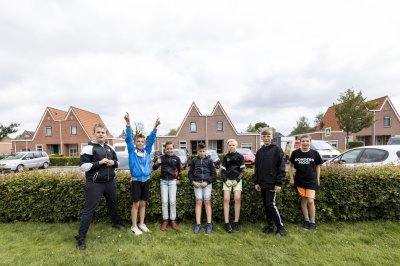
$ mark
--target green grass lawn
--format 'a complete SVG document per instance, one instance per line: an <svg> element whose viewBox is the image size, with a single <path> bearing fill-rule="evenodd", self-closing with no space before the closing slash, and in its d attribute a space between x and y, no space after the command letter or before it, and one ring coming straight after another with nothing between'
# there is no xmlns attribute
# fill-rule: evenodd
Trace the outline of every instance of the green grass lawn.
<svg viewBox="0 0 400 266"><path fill-rule="evenodd" d="M215 231L210 235L205 235L203 230L199 235L195 235L192 230L192 224L180 224L177 232L169 228L166 232L159 232L159 224L154 223L148 225L152 232L137 237L130 232L129 227L121 230L113 229L109 224L103 223L92 224L87 237L87 250L81 251L76 249L74 236L78 228L78 223L60 224L24 223L0 224L0 265L400 265L400 222L382 222L369 222L320 224L317 233L305 231L299 225L291 224L286 225L288 236L284 238L261 234L262 224L248 224L242 225L240 233L226 234L220 224L215 224Z"/></svg>

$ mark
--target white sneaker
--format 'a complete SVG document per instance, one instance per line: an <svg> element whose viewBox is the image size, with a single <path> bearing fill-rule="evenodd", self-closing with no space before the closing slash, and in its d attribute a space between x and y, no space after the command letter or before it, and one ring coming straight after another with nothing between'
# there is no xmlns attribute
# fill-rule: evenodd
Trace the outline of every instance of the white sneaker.
<svg viewBox="0 0 400 266"><path fill-rule="evenodd" d="M131 230L135 235L141 235L143 232L139 230L139 228L135 226L133 226L132 225Z"/></svg>
<svg viewBox="0 0 400 266"><path fill-rule="evenodd" d="M150 231L146 225L144 224L139 224L139 228L144 232L150 232Z"/></svg>

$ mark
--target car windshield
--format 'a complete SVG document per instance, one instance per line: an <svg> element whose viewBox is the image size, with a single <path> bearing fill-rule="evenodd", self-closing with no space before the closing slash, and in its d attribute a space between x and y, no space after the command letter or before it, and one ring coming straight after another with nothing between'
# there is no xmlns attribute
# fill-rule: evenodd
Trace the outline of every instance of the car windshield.
<svg viewBox="0 0 400 266"><path fill-rule="evenodd" d="M332 150L336 148L333 148L329 143L325 142L311 142L311 148L315 150L319 150L328 149Z"/></svg>
<svg viewBox="0 0 400 266"><path fill-rule="evenodd" d="M174 155L179 156L186 156L186 154L185 150L181 149L174 149L173 152Z"/></svg>
<svg viewBox="0 0 400 266"><path fill-rule="evenodd" d="M9 156L3 159L6 160L11 160L20 159L26 154L24 153L15 153L17 154L12 154Z"/></svg>
<svg viewBox="0 0 400 266"><path fill-rule="evenodd" d="M238 152L243 155L251 155L252 154L251 150L247 149L237 149L237 153Z"/></svg>

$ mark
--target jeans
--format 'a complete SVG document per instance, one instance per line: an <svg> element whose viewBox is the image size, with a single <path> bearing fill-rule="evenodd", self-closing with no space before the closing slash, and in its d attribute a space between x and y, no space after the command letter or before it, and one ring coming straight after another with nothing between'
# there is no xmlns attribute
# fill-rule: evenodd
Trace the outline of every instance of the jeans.
<svg viewBox="0 0 400 266"><path fill-rule="evenodd" d="M195 200L211 200L212 184L208 184L207 186L203 188L204 187L198 187L200 188L193 187L194 189L195 196Z"/></svg>
<svg viewBox="0 0 400 266"><path fill-rule="evenodd" d="M176 179L166 180L161 179L160 182L161 196L162 208L162 212L163 220L176 220L176 200L177 186ZM170 212L170 216L169 213L168 208L168 204L169 202Z"/></svg>

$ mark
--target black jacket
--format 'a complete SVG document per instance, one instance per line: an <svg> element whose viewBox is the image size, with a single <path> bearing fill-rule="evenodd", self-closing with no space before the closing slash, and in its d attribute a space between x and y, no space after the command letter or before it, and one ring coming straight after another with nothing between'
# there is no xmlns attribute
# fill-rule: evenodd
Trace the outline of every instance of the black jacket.
<svg viewBox="0 0 400 266"><path fill-rule="evenodd" d="M165 180L176 179L180 173L181 169L181 161L179 157L175 155L170 156L166 154L159 157L160 159L161 157L161 162L160 164L156 162L155 162L153 166L153 170L157 170L161 165L161 179Z"/></svg>
<svg viewBox="0 0 400 266"><path fill-rule="evenodd" d="M236 180L238 183L243 175L243 173L245 168L245 164L243 155L237 152L233 153L227 153L224 157L222 161L221 170L221 175L224 182L225 182L229 179L230 180Z"/></svg>
<svg viewBox="0 0 400 266"><path fill-rule="evenodd" d="M115 172L114 168L118 168L118 162L116 154L114 150L109 145L105 144L103 146L94 142L89 142L82 150L80 158L80 162L81 170L85 172L86 180L90 182L102 183L110 181L115 178ZM114 160L114 166L107 166L98 162L105 158Z"/></svg>
<svg viewBox="0 0 400 266"><path fill-rule="evenodd" d="M194 158L193 159L191 163L188 175L190 182L196 181L197 182L201 182L205 181L208 185L209 184L213 182L216 176L216 172L214 164L211 158L207 157L206 157L202 159L198 156Z"/></svg>
<svg viewBox="0 0 400 266"><path fill-rule="evenodd" d="M256 154L255 165L255 171L253 176L253 180L254 184L258 184L263 188L274 189L275 186L281 186L286 175L285 169L285 165L284 156L282 149L274 144L270 144L272 145L264 146L258 150Z"/></svg>

